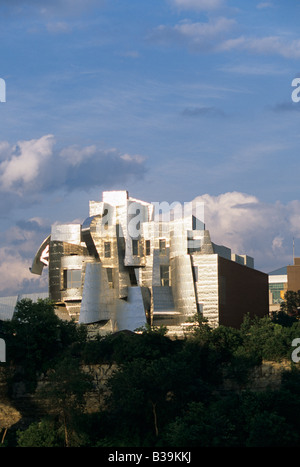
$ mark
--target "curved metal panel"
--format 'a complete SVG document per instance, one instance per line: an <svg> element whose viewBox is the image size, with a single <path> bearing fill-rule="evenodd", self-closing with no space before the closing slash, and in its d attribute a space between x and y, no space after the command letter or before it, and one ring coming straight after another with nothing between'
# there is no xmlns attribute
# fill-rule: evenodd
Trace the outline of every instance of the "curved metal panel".
<svg viewBox="0 0 300 467"><path fill-rule="evenodd" d="M39 275L41 275L43 270L44 266L48 266L49 256L49 247L51 234L43 241L37 252L33 261L32 266L30 269L31 273Z"/></svg>

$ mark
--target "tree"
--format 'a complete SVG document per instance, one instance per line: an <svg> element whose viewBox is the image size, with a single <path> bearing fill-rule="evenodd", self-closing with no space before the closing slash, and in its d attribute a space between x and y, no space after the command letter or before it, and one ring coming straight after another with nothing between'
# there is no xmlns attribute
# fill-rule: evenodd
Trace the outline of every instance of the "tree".
<svg viewBox="0 0 300 467"><path fill-rule="evenodd" d="M285 418L273 412L262 411L253 417L250 422L249 434L246 443L246 447L289 447L296 446L298 439L298 437L291 426L286 422Z"/></svg>
<svg viewBox="0 0 300 467"><path fill-rule="evenodd" d="M66 447L77 445L79 442L80 435L76 430L76 418L83 410L85 403L85 396L92 388L92 377L81 369L80 365L78 360L70 356L65 356L54 368L48 372L45 382L38 391L38 396L44 399L49 406L50 412L54 414L62 424L64 428L65 442Z"/></svg>
<svg viewBox="0 0 300 467"><path fill-rule="evenodd" d="M282 311L286 313L290 316L299 319L300 315L300 290L296 291L298 292L292 291L288 291L286 292L284 297L284 301L282 302L280 307Z"/></svg>
<svg viewBox="0 0 300 467"><path fill-rule="evenodd" d="M35 422L30 425L27 429L22 431L20 430L17 431L17 447L63 447L63 437L61 431L57 425L52 421L46 419L39 422Z"/></svg>
<svg viewBox="0 0 300 467"><path fill-rule="evenodd" d="M234 432L234 426L228 417L219 410L215 411L213 405L206 406L201 402L191 402L187 404L186 409L182 415L176 418L174 422L170 423L166 430L165 437L167 445L175 447L216 447L233 446L235 441Z"/></svg>
<svg viewBox="0 0 300 467"><path fill-rule="evenodd" d="M45 300L40 299L35 303L29 299L24 299L17 303L16 310L12 320L4 323L4 330L7 347L7 356L8 362L15 366L21 367L23 375L22 378L27 381L27 389L32 391L35 387L37 375L46 371L50 367L54 365L56 360L70 347L74 348L76 344L80 345L86 341L86 330L81 326L76 325L76 323L61 320L55 313L54 304L47 299Z"/></svg>

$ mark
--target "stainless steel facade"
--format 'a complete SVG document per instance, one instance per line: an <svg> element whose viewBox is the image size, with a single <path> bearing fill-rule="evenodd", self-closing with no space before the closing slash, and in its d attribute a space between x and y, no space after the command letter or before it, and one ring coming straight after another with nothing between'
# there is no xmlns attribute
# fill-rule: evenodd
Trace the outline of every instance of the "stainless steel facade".
<svg viewBox="0 0 300 467"><path fill-rule="evenodd" d="M229 248L216 245L212 242L203 222L191 213L185 216L172 218L166 220L156 219L153 205L130 197L127 191L111 191L103 193L102 202L90 201L89 217L81 224L54 225L51 234L39 248L33 262L32 273L41 274L44 267L48 265L49 277L49 296L61 307L65 307L69 316L84 324L97 323L104 333L126 329L133 330L148 323L154 325L165 325L172 331L179 334L186 328L187 320L200 310L213 326L218 326L220 321L220 280L218 270L218 257L223 257L248 267L253 267L253 259L246 256L232 255Z"/></svg>

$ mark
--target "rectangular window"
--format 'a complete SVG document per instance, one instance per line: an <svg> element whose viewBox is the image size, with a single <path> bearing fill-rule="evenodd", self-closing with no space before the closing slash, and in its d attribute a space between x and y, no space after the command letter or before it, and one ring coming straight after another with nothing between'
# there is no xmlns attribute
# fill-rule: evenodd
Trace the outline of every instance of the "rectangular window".
<svg viewBox="0 0 300 467"><path fill-rule="evenodd" d="M104 242L104 254L105 258L110 258L111 256L111 243L109 242Z"/></svg>
<svg viewBox="0 0 300 467"><path fill-rule="evenodd" d="M102 223L104 227L105 230L109 229L108 228L108 209L105 209L103 213L102 219Z"/></svg>
<svg viewBox="0 0 300 467"><path fill-rule="evenodd" d="M110 288L113 288L113 269L111 268L106 268L108 281L109 283Z"/></svg>
<svg viewBox="0 0 300 467"><path fill-rule="evenodd" d="M151 252L151 247L150 249L151 245L150 240L146 240L145 243L145 247L146 255L149 256Z"/></svg>
<svg viewBox="0 0 300 467"><path fill-rule="evenodd" d="M130 285L133 286L137 286L137 279L136 274L134 268L130 267L129 270Z"/></svg>
<svg viewBox="0 0 300 467"><path fill-rule="evenodd" d="M198 266L193 266L193 277L195 282L198 282Z"/></svg>
<svg viewBox="0 0 300 467"><path fill-rule="evenodd" d="M169 266L163 265L161 265L160 268L160 274L161 286L170 286L169 268Z"/></svg>
<svg viewBox="0 0 300 467"><path fill-rule="evenodd" d="M138 240L132 240L132 253L134 256L138 256L139 252L139 244Z"/></svg>
<svg viewBox="0 0 300 467"><path fill-rule="evenodd" d="M159 242L159 250L160 254L165 255L166 255L166 240L162 239L160 239Z"/></svg>
<svg viewBox="0 0 300 467"><path fill-rule="evenodd" d="M202 243L200 239L188 239L188 253L191 254L195 253L196 252L200 252L201 250Z"/></svg>
<svg viewBox="0 0 300 467"><path fill-rule="evenodd" d="M273 298L273 303L279 304L280 303L283 301L284 293L284 284L282 283L276 283L272 284L269 284L269 290L272 294Z"/></svg>
<svg viewBox="0 0 300 467"><path fill-rule="evenodd" d="M80 288L81 286L81 270L79 269L69 269L63 271L63 287L64 289L73 288Z"/></svg>

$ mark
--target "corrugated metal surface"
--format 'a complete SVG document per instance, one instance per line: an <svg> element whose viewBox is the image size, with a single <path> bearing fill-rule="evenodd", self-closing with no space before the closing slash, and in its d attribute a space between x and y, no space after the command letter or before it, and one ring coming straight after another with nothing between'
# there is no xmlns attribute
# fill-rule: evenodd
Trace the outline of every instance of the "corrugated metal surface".
<svg viewBox="0 0 300 467"><path fill-rule="evenodd" d="M208 319L211 325L217 326L219 322L219 295L218 272L218 254L212 255L193 255L193 265L199 267L198 280L196 284L197 299L203 311L203 316Z"/></svg>

